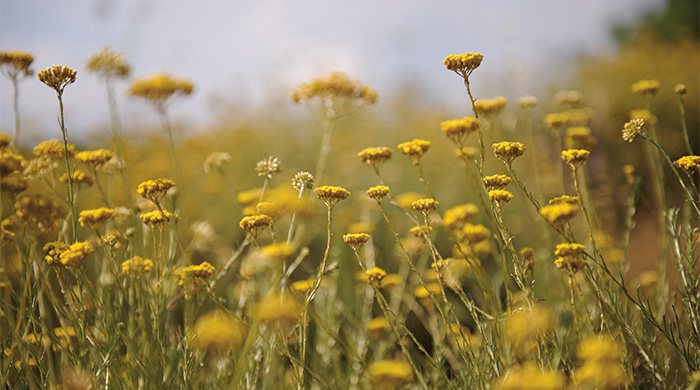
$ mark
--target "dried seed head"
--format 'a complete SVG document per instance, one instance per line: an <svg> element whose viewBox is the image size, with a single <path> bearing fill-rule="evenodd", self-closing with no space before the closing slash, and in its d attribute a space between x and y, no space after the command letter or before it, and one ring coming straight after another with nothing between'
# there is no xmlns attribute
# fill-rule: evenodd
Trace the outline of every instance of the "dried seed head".
<svg viewBox="0 0 700 390"><path fill-rule="evenodd" d="M624 141L631 142L634 140L636 136L643 133L645 122L641 119L632 119L624 125L622 132L622 136Z"/></svg>
<svg viewBox="0 0 700 390"><path fill-rule="evenodd" d="M255 169L259 177L266 177L269 179L271 179L274 173L278 173L282 171L280 167L280 160L276 157L270 156L262 160L257 163Z"/></svg>
<svg viewBox="0 0 700 390"><path fill-rule="evenodd" d="M203 165L203 169L205 173L209 173L215 168L219 168L226 164L230 163L233 160L230 154L226 152L213 152L207 156Z"/></svg>
<svg viewBox="0 0 700 390"><path fill-rule="evenodd" d="M677 84L674 88L674 92L679 95L682 96L684 96L687 92L687 88L685 84Z"/></svg>
<svg viewBox="0 0 700 390"><path fill-rule="evenodd" d="M534 96L526 95L518 99L518 105L523 109L529 109L533 108L539 104L539 100L535 97Z"/></svg>
<svg viewBox="0 0 700 390"><path fill-rule="evenodd" d="M60 95L62 94L65 87L69 84L75 82L76 78L77 72L66 66L60 65L54 65L50 67L39 71L38 76L39 80L54 90Z"/></svg>
<svg viewBox="0 0 700 390"><path fill-rule="evenodd" d="M113 77L124 78L129 75L130 67L125 58L122 54L110 48L104 47L90 57L87 62L87 71L97 73L104 77Z"/></svg>
<svg viewBox="0 0 700 390"><path fill-rule="evenodd" d="M314 185L314 176L308 172L303 171L295 174L292 180L292 184L293 188L299 191L306 189L313 189Z"/></svg>

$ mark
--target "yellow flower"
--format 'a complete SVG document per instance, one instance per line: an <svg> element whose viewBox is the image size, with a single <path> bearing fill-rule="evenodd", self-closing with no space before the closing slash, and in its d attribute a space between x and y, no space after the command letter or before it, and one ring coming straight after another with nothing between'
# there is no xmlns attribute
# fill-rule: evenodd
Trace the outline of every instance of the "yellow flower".
<svg viewBox="0 0 700 390"><path fill-rule="evenodd" d="M533 108L539 104L539 100L536 97L528 95L527 95L520 97L518 100L518 105L523 109L529 109Z"/></svg>
<svg viewBox="0 0 700 390"><path fill-rule="evenodd" d="M562 151L561 156L562 160L573 170L575 170L581 166L590 156L590 152L586 150L578 149L571 149Z"/></svg>
<svg viewBox="0 0 700 390"><path fill-rule="evenodd" d="M14 216L2 220L0 224L0 239L3 241L11 241L15 238L16 234L15 234L18 227L17 218Z"/></svg>
<svg viewBox="0 0 700 390"><path fill-rule="evenodd" d="M546 127L550 129L558 129L563 127L567 125L570 120L570 116L568 112L562 112L558 113L552 113L544 115L544 122Z"/></svg>
<svg viewBox="0 0 700 390"><path fill-rule="evenodd" d="M129 75L130 67L126 61L125 57L121 54L110 48L103 48L88 58L86 69L89 72L99 73L102 77L114 77L123 78Z"/></svg>
<svg viewBox="0 0 700 390"><path fill-rule="evenodd" d="M54 266L58 266L62 265L60 258L61 254L69 249L71 245L61 242L49 242L44 245L43 249L46 254L44 258L49 265Z"/></svg>
<svg viewBox="0 0 700 390"><path fill-rule="evenodd" d="M170 222L174 218L176 222L179 218L178 214L173 214L166 210L161 211L159 210L155 210L150 212L139 215L139 217L143 223L152 227L165 224Z"/></svg>
<svg viewBox="0 0 700 390"><path fill-rule="evenodd" d="M558 257L555 261L555 266L560 269L564 270L573 274L577 272L586 266L586 261L579 256L564 256L562 257Z"/></svg>
<svg viewBox="0 0 700 390"><path fill-rule="evenodd" d="M415 192L406 192L398 195L396 200L398 204L401 208L407 209L412 207L412 203L423 198L423 195Z"/></svg>
<svg viewBox="0 0 700 390"><path fill-rule="evenodd" d="M206 285L205 280L214 273L216 267L205 261L198 265L194 265L183 267L175 271L174 273L179 286L183 287L185 294L189 294L197 292Z"/></svg>
<svg viewBox="0 0 700 390"><path fill-rule="evenodd" d="M680 96L682 97L683 96L687 93L687 88L685 84L677 84L674 88L674 92Z"/></svg>
<svg viewBox="0 0 700 390"><path fill-rule="evenodd" d="M398 145L398 149L405 155L411 157L414 161L418 161L423 154L428 151L431 145L430 141L419 139L414 139L414 140L402 143Z"/></svg>
<svg viewBox="0 0 700 390"><path fill-rule="evenodd" d="M632 119L623 126L622 134L623 140L631 143L637 135L645 133L644 132L645 121L642 119Z"/></svg>
<svg viewBox="0 0 700 390"><path fill-rule="evenodd" d="M498 114L503 111L505 107L507 102L505 98L501 96L496 97L491 99L481 99L475 102L475 106L478 113L485 116L494 116Z"/></svg>
<svg viewBox="0 0 700 390"><path fill-rule="evenodd" d="M226 152L212 152L207 156L203 165L203 169L205 173L209 173L215 168L221 168L224 164L228 164L233 160L230 154Z"/></svg>
<svg viewBox="0 0 700 390"><path fill-rule="evenodd" d="M591 131L589 127L582 126L567 127L566 134L565 144L568 149L585 149L595 145L597 143L597 139L591 135Z"/></svg>
<svg viewBox="0 0 700 390"><path fill-rule="evenodd" d="M483 178L483 182L487 190L500 190L504 188L512 182L512 178L511 178L506 175L493 175L491 176L487 176Z"/></svg>
<svg viewBox="0 0 700 390"><path fill-rule="evenodd" d="M503 142L499 142L492 145L495 156L509 166L511 165L512 161L518 157L522 156L526 148L522 143L518 142L509 142L505 141Z"/></svg>
<svg viewBox="0 0 700 390"><path fill-rule="evenodd" d="M382 202L381 201L389 192L389 187L380 185L381 186L376 186L372 187L368 190L366 192L368 196L378 202Z"/></svg>
<svg viewBox="0 0 700 390"><path fill-rule="evenodd" d="M0 150L0 176L3 176L24 171L27 165L27 161L20 155L16 154L12 151L6 148Z"/></svg>
<svg viewBox="0 0 700 390"><path fill-rule="evenodd" d="M0 177L0 190L5 191L12 194L18 194L26 190L29 186L29 180L25 178L18 175L12 175L8 176L4 176Z"/></svg>
<svg viewBox="0 0 700 390"><path fill-rule="evenodd" d="M547 202L551 205L561 204L565 203L573 205L578 205L579 201L579 197L577 196L562 195L562 196L551 199Z"/></svg>
<svg viewBox="0 0 700 390"><path fill-rule="evenodd" d="M350 192L344 188L335 186L322 186L315 189L314 190L318 198L324 202L327 206L327 207L331 208L340 201L346 199L350 196Z"/></svg>
<svg viewBox="0 0 700 390"><path fill-rule="evenodd" d="M304 294L312 288L313 288L314 282L315 282L315 278L311 277L311 278L304 280L293 282L291 285L291 290L299 294Z"/></svg>
<svg viewBox="0 0 700 390"><path fill-rule="evenodd" d="M79 216L78 221L82 227L87 227L93 229L97 229L97 228L111 219L114 213L114 210L107 208L102 207L102 208L86 210L80 212Z"/></svg>
<svg viewBox="0 0 700 390"><path fill-rule="evenodd" d="M542 216L551 224L557 226L563 225L568 222L577 215L580 209L577 205L566 203L561 203L559 204L555 204L542 207L539 211Z"/></svg>
<svg viewBox="0 0 700 390"><path fill-rule="evenodd" d="M386 147L369 147L371 148L366 148L356 154L360 158L362 162L375 167L382 163L388 161L392 156L393 152L390 148Z"/></svg>
<svg viewBox="0 0 700 390"><path fill-rule="evenodd" d="M158 205L168 192L171 188L175 187L175 183L168 179L157 179L155 180L148 180L139 184L137 188L137 193L144 198L149 200Z"/></svg>
<svg viewBox="0 0 700 390"><path fill-rule="evenodd" d="M24 195L15 202L15 214L18 224L26 226L37 230L43 233L47 233L57 229L61 221L68 213L67 209L58 203L53 199L40 194L35 194L31 195Z"/></svg>
<svg viewBox="0 0 700 390"><path fill-rule="evenodd" d="M464 224L470 222L473 218L478 212L478 207L475 205L470 203L456 206L447 210L445 213L443 220L443 224L447 227L451 229L457 229L461 228Z"/></svg>
<svg viewBox="0 0 700 390"><path fill-rule="evenodd" d="M524 247L526 248L521 249L520 254L522 256L525 269L531 271L534 269L535 260L534 257L534 252L533 248L528 247Z"/></svg>
<svg viewBox="0 0 700 390"><path fill-rule="evenodd" d="M134 257L125 261L121 263L123 273L128 275L132 272L139 273L148 273L152 269L154 265L152 260L148 259L144 259L139 256L134 256Z"/></svg>
<svg viewBox="0 0 700 390"><path fill-rule="evenodd" d="M289 97L296 103L305 103L311 99L317 97L322 100L329 99L355 100L358 104L369 105L374 104L377 99L377 95L375 91L356 80L351 80L343 73L337 72L333 72L324 77L314 79L309 82L301 84L291 89Z"/></svg>
<svg viewBox="0 0 700 390"><path fill-rule="evenodd" d="M276 294L269 294L259 302L253 305L250 311L250 316L255 319L264 322L277 322L294 323L298 321L300 314L300 309L297 303L287 294L282 295Z"/></svg>
<svg viewBox="0 0 700 390"><path fill-rule="evenodd" d="M577 256L584 252L585 247L583 245L576 243L563 243L557 245L555 251L555 256Z"/></svg>
<svg viewBox="0 0 700 390"><path fill-rule="evenodd" d="M254 215L245 217L240 221L239 226L244 230L250 234L255 238L264 229L272 224L272 218L268 216L263 214L264 215Z"/></svg>
<svg viewBox="0 0 700 390"><path fill-rule="evenodd" d="M425 215L426 215L438 209L439 202L434 199L430 198L425 198L423 199L419 199L411 203L412 209L419 211Z"/></svg>
<svg viewBox="0 0 700 390"><path fill-rule="evenodd" d="M283 216L287 212L281 204L273 202L261 202L256 205L256 210L257 214L266 215L270 217L273 221L277 220Z"/></svg>
<svg viewBox="0 0 700 390"><path fill-rule="evenodd" d="M80 266L80 262L92 252L92 248L89 242L78 242L71 244L68 249L60 253L59 259L62 264L67 267L76 267Z"/></svg>
<svg viewBox="0 0 700 390"><path fill-rule="evenodd" d="M350 246L355 250L356 250L363 245L369 240L370 236L365 233L357 233L353 234L347 234L343 235L343 242Z"/></svg>
<svg viewBox="0 0 700 390"><path fill-rule="evenodd" d="M498 207L502 207L505 203L509 202L513 198L513 194L505 190L500 190L492 190L488 191L488 195L490 200Z"/></svg>
<svg viewBox="0 0 700 390"><path fill-rule="evenodd" d="M516 366L510 369L502 378L498 380L495 390L520 390L524 389L531 390L563 390L567 389L565 377L558 371L543 371L536 366L531 364L527 364L523 366Z"/></svg>
<svg viewBox="0 0 700 390"><path fill-rule="evenodd" d="M551 312L543 306L536 305L529 309L521 309L516 311L509 316L506 327L509 340L514 349L521 353L528 353L537 346L537 341L543 337L554 329L554 318Z"/></svg>
<svg viewBox="0 0 700 390"><path fill-rule="evenodd" d="M467 223L457 234L458 238L465 240L470 244L475 244L483 241L490 237L491 233L488 228L481 224L475 225Z"/></svg>
<svg viewBox="0 0 700 390"><path fill-rule="evenodd" d="M475 69L479 67L483 59L483 55L479 53L475 53L469 52L469 53L449 55L445 58L443 62L447 69L455 72L464 78L467 78Z"/></svg>
<svg viewBox="0 0 700 390"><path fill-rule="evenodd" d="M262 192L262 188L256 188L251 190L243 191L239 192L236 197L237 201L243 206L252 206L256 204L260 200Z"/></svg>
<svg viewBox="0 0 700 390"><path fill-rule="evenodd" d="M400 388L404 384L412 381L414 377L414 371L410 364L404 361L392 360L386 360L382 361L376 362L370 365L368 370L372 379L373 388L376 390L391 390Z"/></svg>
<svg viewBox="0 0 700 390"><path fill-rule="evenodd" d="M162 72L157 73L148 77L134 80L129 87L129 95L145 98L158 106L162 105L171 97L177 95L189 95L193 90L193 86L189 80L181 78L174 78Z"/></svg>
<svg viewBox="0 0 700 390"><path fill-rule="evenodd" d="M46 158L50 160L60 160L64 159L65 153L65 148L63 143L56 140L47 140L49 141L44 141L34 147L33 152L36 157L42 157ZM75 155L76 151L74 145L68 144L67 148L68 150L68 155L71 157Z"/></svg>
<svg viewBox="0 0 700 390"><path fill-rule="evenodd" d="M584 95L580 91L574 90L564 90L558 91L555 95L555 99L558 105L566 105L573 106L585 103Z"/></svg>
<svg viewBox="0 0 700 390"><path fill-rule="evenodd" d="M481 123L478 119L471 117L464 117L465 118L445 121L440 123L443 133L454 142L458 144L461 144L464 137L476 131L480 128Z"/></svg>
<svg viewBox="0 0 700 390"><path fill-rule="evenodd" d="M91 151L84 151L76 153L75 157L77 161L85 165L93 166L94 167L98 167L104 164L113 158L114 154L110 151L106 149L99 149Z"/></svg>
<svg viewBox="0 0 700 390"><path fill-rule="evenodd" d="M54 65L50 67L39 71L37 75L40 81L56 91L60 95L62 94L65 87L69 84L75 82L77 73L76 71L66 66L60 65Z"/></svg>
<svg viewBox="0 0 700 390"><path fill-rule="evenodd" d="M12 141L12 137L4 133L0 133L0 149L2 149L7 148Z"/></svg>
<svg viewBox="0 0 700 390"><path fill-rule="evenodd" d="M229 350L234 350L243 346L247 335L247 329L243 322L234 316L223 311L215 310L202 315L198 317L191 331L193 346L198 349L222 352Z"/></svg>
<svg viewBox="0 0 700 390"><path fill-rule="evenodd" d="M367 323L366 326L367 333L371 336L375 338L379 338L387 332L390 328L390 324L385 317L378 317L370 319Z"/></svg>
<svg viewBox="0 0 700 390"><path fill-rule="evenodd" d="M592 335L577 346L577 356L583 360L583 364L574 373L574 378L578 384L602 390L613 389L619 388L627 383L627 379L622 364L622 359L624 352L624 347L609 335Z"/></svg>
<svg viewBox="0 0 700 390"><path fill-rule="evenodd" d="M652 126L657 123L657 117L650 112L649 110L645 109L637 109L629 111L628 115L630 119L640 119L644 121L644 123Z"/></svg>
<svg viewBox="0 0 700 390"><path fill-rule="evenodd" d="M660 87L660 81L653 79L649 80L645 79L642 79L630 85L630 91L635 94L645 96L652 96L656 95Z"/></svg>
<svg viewBox="0 0 700 390"><path fill-rule="evenodd" d="M673 165L677 168L682 170L689 175L700 168L700 156L690 155L688 156L684 156L673 162Z"/></svg>
<svg viewBox="0 0 700 390"><path fill-rule="evenodd" d="M386 275L386 271L377 267L372 268L364 272L367 278L367 283L375 287L380 287L382 280Z"/></svg>
<svg viewBox="0 0 700 390"><path fill-rule="evenodd" d="M29 53L24 52L2 51L0 54L0 67L5 74L11 79L15 79L20 73L23 73L25 77L33 73L29 68L34 60L33 56Z"/></svg>
<svg viewBox="0 0 700 390"><path fill-rule="evenodd" d="M413 236L420 238L424 238L427 234L429 236L433 229L432 227L424 225L420 226L411 227L410 232Z"/></svg>
<svg viewBox="0 0 700 390"><path fill-rule="evenodd" d="M415 288L414 293L415 297L425 306L427 306L433 303L431 296L431 292L438 300L442 295L442 291L441 287L439 283L427 283L425 286L421 285Z"/></svg>
<svg viewBox="0 0 700 390"><path fill-rule="evenodd" d="M72 180L73 184L79 187L82 185L92 186L94 183L94 177L87 173L77 169L73 171ZM60 183L67 184L68 182L68 174L64 173L59 179Z"/></svg>

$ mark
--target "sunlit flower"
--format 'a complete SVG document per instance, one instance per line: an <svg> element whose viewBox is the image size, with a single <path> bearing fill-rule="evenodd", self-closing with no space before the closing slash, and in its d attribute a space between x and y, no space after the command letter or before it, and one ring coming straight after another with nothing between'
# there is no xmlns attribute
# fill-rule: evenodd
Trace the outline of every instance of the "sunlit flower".
<svg viewBox="0 0 700 390"><path fill-rule="evenodd" d="M77 169L73 171L72 178L73 185L75 185L79 187L83 185L89 186L93 186L95 180L93 176L85 172ZM68 174L64 173L59 179L60 183L67 184L68 182Z"/></svg>
<svg viewBox="0 0 700 390"><path fill-rule="evenodd" d="M122 272L127 275L133 272L138 273L147 273L151 271L154 265L152 260L148 259L144 259L139 256L134 256L134 257L125 261L121 263L122 268Z"/></svg>
<svg viewBox="0 0 700 390"><path fill-rule="evenodd" d="M638 135L643 133L645 122L641 119L632 119L624 125L622 132L622 136L624 141L632 142L636 137Z"/></svg>
<svg viewBox="0 0 700 390"><path fill-rule="evenodd" d="M370 239L370 235L363 233L352 233L343 235L343 239L344 243L350 246L355 250L356 250L363 245Z"/></svg>
<svg viewBox="0 0 700 390"><path fill-rule="evenodd" d="M569 165L572 170L575 170L581 166L590 156L590 152L586 150L578 149L562 150L561 157L564 162Z"/></svg>
<svg viewBox="0 0 700 390"><path fill-rule="evenodd" d="M388 161L392 156L393 152L390 148L386 147L372 147L361 150L357 155L361 160L364 163L375 167L384 162Z"/></svg>
<svg viewBox="0 0 700 390"><path fill-rule="evenodd" d="M373 388L376 390L391 390L400 388L404 384L412 381L414 377L414 371L410 364L404 361L392 360L384 360L370 364L368 369L372 380Z"/></svg>
<svg viewBox="0 0 700 390"><path fill-rule="evenodd" d="M492 145L494 153L498 159L499 159L509 166L513 163L511 162L518 157L522 156L526 148L522 143L518 142L509 142L505 141L503 142L499 142Z"/></svg>
<svg viewBox="0 0 700 390"><path fill-rule="evenodd" d="M62 252L59 257L61 264L67 267L76 267L80 266L80 262L91 253L93 249L89 242L78 242L71 244L68 249Z"/></svg>
<svg viewBox="0 0 700 390"><path fill-rule="evenodd" d="M563 203L558 204L554 204L542 207L539 211L542 216L551 224L555 226L559 226L569 222L572 218L576 216L581 209L575 204Z"/></svg>
<svg viewBox="0 0 700 390"><path fill-rule="evenodd" d="M660 87L660 81L653 79L649 80L645 79L642 79L630 85L630 90L632 93L644 96L652 96L656 95Z"/></svg>
<svg viewBox="0 0 700 390"><path fill-rule="evenodd" d="M445 212L443 220L443 224L447 227L451 229L456 229L460 228L465 224L471 221L476 214L478 214L478 207L475 205L470 203L468 204L459 205L449 209Z"/></svg>
<svg viewBox="0 0 700 390"><path fill-rule="evenodd" d="M414 139L414 140L402 143L398 145L398 148L403 154L408 156L414 160L416 163L424 153L428 151L431 145L430 141L419 139Z"/></svg>
<svg viewBox="0 0 700 390"><path fill-rule="evenodd" d="M490 200L498 207L502 207L505 203L509 202L513 198L513 194L505 190L500 190L492 190L488 191L488 195Z"/></svg>
<svg viewBox="0 0 700 390"><path fill-rule="evenodd" d="M375 287L380 287L383 279L387 274L384 270L378 267L376 267L367 270L363 273L367 276L367 282L371 285Z"/></svg>
<svg viewBox="0 0 700 390"><path fill-rule="evenodd" d="M487 176L483 178L483 182L487 190L499 190L504 188L512 182L512 178L511 178L506 175L493 175L491 176Z"/></svg>
<svg viewBox="0 0 700 390"><path fill-rule="evenodd" d="M477 100L474 104L478 113L485 116L494 116L498 114L504 110L507 102L505 98L501 96L496 97L491 99L481 99Z"/></svg>
<svg viewBox="0 0 700 390"><path fill-rule="evenodd" d="M464 117L465 118L445 121L440 123L443 133L454 142L458 144L461 144L464 137L476 131L480 128L481 123L478 119L471 117Z"/></svg>
<svg viewBox="0 0 700 390"><path fill-rule="evenodd" d="M139 215L139 217L143 223L152 227L163 225L170 222L174 218L175 221L179 220L179 216L177 214L173 214L166 210L161 211L159 210L156 210Z"/></svg>
<svg viewBox="0 0 700 390"><path fill-rule="evenodd" d="M253 215L251 216L246 216L240 221L239 226L244 230L250 234L255 238L264 229L272 224L272 218L266 215Z"/></svg>
<svg viewBox="0 0 700 390"><path fill-rule="evenodd" d="M110 48L104 47L89 57L87 63L86 69L90 72L97 73L104 77L112 77L123 78L129 75L130 67L125 58L122 54Z"/></svg>
<svg viewBox="0 0 700 390"><path fill-rule="evenodd" d="M192 343L195 348L205 350L223 352L227 350L234 350L244 345L247 333L247 329L243 322L234 316L218 309L202 315L198 317L191 331L192 335Z"/></svg>
<svg viewBox="0 0 700 390"><path fill-rule="evenodd" d="M422 213L427 216L430 212L436 211L440 203L434 199L430 198L425 198L423 199L419 199L411 203L412 208Z"/></svg>
<svg viewBox="0 0 700 390"><path fill-rule="evenodd" d="M181 78L174 78L161 71L151 76L134 80L129 87L129 95L141 97L150 101L157 106L162 106L170 98L177 95L189 95L193 90L193 86L189 80Z"/></svg>
<svg viewBox="0 0 700 390"><path fill-rule="evenodd" d="M171 188L175 187L175 183L168 179L156 179L154 180L148 180L139 184L137 188L137 193L145 199L147 199L158 205L162 200Z"/></svg>
<svg viewBox="0 0 700 390"><path fill-rule="evenodd" d="M85 165L96 167L98 167L104 164L113 158L114 154L110 151L106 149L97 149L97 150L77 152L75 155L76 160Z"/></svg>
<svg viewBox="0 0 700 390"><path fill-rule="evenodd" d="M82 227L87 227L91 229L96 229L111 219L114 213L113 209L101 207L103 208L85 210L80 212L79 216L78 221Z"/></svg>
<svg viewBox="0 0 700 390"><path fill-rule="evenodd" d="M56 91L58 95L62 95L64 88L69 84L75 82L77 73L76 71L66 66L60 65L54 65L50 67L39 71L37 75L40 81Z"/></svg>
<svg viewBox="0 0 700 390"><path fill-rule="evenodd" d="M687 156L684 156L673 162L673 165L677 168L682 170L689 175L696 171L700 168L700 156L691 155Z"/></svg>
<svg viewBox="0 0 700 390"><path fill-rule="evenodd" d="M314 191L318 198L324 202L329 208L333 208L339 201L346 199L350 196L350 192L344 188L335 186L322 186L315 189Z"/></svg>
<svg viewBox="0 0 700 390"><path fill-rule="evenodd" d="M375 91L356 80L351 80L343 73L337 72L333 72L324 77L314 79L306 83L303 83L291 89L289 97L296 103L305 103L311 99L317 97L323 100L328 99L337 99L352 100L364 105L370 105L376 103L377 95Z"/></svg>
<svg viewBox="0 0 700 390"><path fill-rule="evenodd" d="M479 67L483 59L483 55L479 53L471 53L448 55L443 62L447 69L455 72L464 78L467 78L475 69Z"/></svg>

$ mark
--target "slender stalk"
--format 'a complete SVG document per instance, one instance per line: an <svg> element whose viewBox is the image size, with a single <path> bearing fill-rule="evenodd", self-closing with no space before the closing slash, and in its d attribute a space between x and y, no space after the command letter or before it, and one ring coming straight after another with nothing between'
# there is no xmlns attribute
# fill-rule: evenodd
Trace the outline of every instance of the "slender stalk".
<svg viewBox="0 0 700 390"><path fill-rule="evenodd" d="M77 224L76 211L74 203L73 186L73 173L70 168L68 146L68 138L64 120L64 109L61 92L57 92L59 104L59 110L60 114L59 123L61 129L64 148L64 161L68 179L66 184L67 190L67 199L69 206L69 211L71 219L71 241L72 243L76 242L77 237L76 236Z"/></svg>
<svg viewBox="0 0 700 390"><path fill-rule="evenodd" d="M13 142L15 150L19 150L20 137L20 119L18 105L18 86L17 81L18 83L17 75L13 75L11 78L13 89L13 106L15 125L15 129Z"/></svg>

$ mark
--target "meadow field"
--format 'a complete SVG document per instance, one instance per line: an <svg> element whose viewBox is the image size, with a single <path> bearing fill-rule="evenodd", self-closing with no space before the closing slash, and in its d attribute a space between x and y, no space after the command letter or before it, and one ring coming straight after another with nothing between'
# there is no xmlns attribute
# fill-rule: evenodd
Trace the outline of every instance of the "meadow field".
<svg viewBox="0 0 700 390"><path fill-rule="evenodd" d="M162 72L144 76L132 75L127 57L112 49L101 49L81 64L63 64L35 70L33 53L0 51L0 67L14 89L15 127L0 134L1 242L0 251L0 384L7 389L559 389L696 389L700 381L700 155L698 128L698 45L693 39L668 44L650 40L581 64L576 88L514 99L481 95L472 83L488 65L488 54L452 52L434 60L454 76L454 88L463 91L463 115L454 116L405 92L380 113L372 108L384 95L351 75L335 72L291 85L287 102L249 111L224 106L215 125L194 130L171 118L196 87L190 79ZM16 103L25 83L44 83L57 102L41 109L57 114L53 136L30 147L15 140L29 138ZM90 82L107 94L104 132L81 138L71 135L71 117L64 112L74 84ZM142 102L161 125L155 128L125 128L118 107L126 98ZM658 56L667 59L663 67L653 63Z"/></svg>

